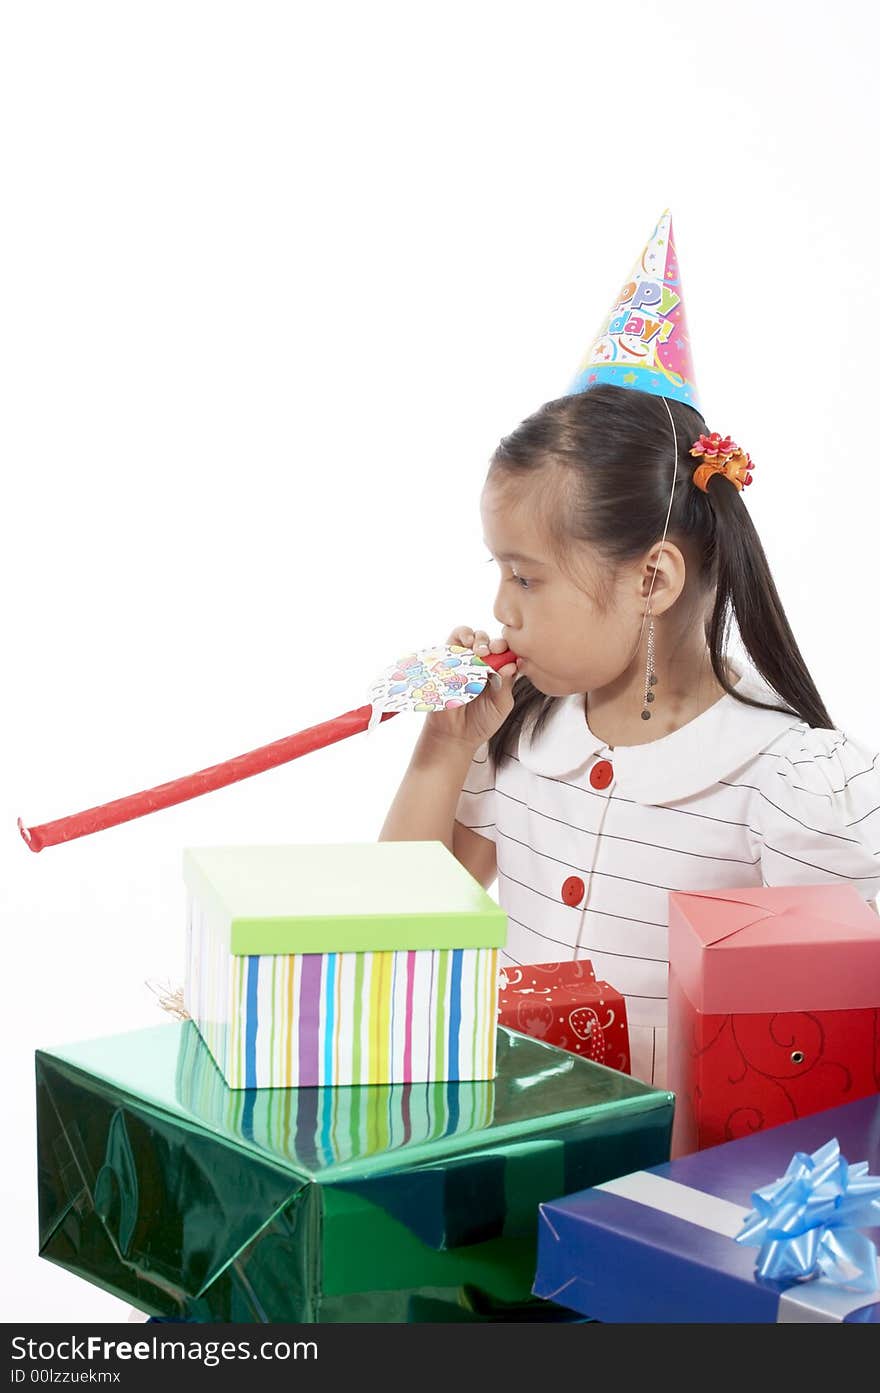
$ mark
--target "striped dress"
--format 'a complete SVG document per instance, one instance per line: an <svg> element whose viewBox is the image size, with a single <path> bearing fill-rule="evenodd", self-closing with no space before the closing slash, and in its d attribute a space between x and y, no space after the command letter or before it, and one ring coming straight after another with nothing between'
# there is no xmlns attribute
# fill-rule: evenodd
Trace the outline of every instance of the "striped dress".
<svg viewBox="0 0 880 1393"><path fill-rule="evenodd" d="M662 1087L666 1082L668 892L848 881L869 901L880 891L880 755L840 730L813 729L796 717L746 706L728 694L673 733L643 745L609 747L590 731L583 693L561 698L537 740L522 731L516 755L503 758L493 779L484 745L477 749L459 799L455 819L496 843L497 900L508 916L508 938L499 965L590 958L598 976L626 996L634 1076ZM735 689L763 701L780 701L756 671L747 669Z"/></svg>

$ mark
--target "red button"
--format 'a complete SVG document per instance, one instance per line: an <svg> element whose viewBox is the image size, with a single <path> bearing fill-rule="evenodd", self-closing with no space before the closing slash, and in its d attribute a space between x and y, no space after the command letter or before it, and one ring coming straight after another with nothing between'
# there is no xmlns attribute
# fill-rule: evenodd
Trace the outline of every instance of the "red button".
<svg viewBox="0 0 880 1393"><path fill-rule="evenodd" d="M563 902L571 906L575 906L579 904L583 897L585 892L585 886L583 881L578 877L573 876L566 879L562 886L561 895Z"/></svg>
<svg viewBox="0 0 880 1393"><path fill-rule="evenodd" d="M599 760L590 771L590 782L594 788L601 789L607 788L613 779L613 766L608 760Z"/></svg>

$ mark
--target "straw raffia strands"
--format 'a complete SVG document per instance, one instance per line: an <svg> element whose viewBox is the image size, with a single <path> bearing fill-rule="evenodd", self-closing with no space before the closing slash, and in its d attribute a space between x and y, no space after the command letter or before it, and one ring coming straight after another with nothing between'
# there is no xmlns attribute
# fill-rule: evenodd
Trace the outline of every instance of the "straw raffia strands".
<svg viewBox="0 0 880 1393"><path fill-rule="evenodd" d="M173 988L168 980L164 985L148 979L145 983L157 998L161 1009L179 1020L188 1020L190 1016L184 1005L182 987Z"/></svg>

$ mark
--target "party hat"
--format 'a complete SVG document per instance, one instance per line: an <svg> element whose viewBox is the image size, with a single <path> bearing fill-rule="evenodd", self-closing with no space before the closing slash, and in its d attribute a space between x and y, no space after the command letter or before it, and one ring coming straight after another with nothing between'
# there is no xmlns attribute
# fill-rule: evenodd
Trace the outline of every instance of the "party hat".
<svg viewBox="0 0 880 1393"><path fill-rule="evenodd" d="M694 375L681 283L670 213L668 209L661 216L642 253L605 319L565 396L580 393L599 383L609 383L666 397L700 409Z"/></svg>

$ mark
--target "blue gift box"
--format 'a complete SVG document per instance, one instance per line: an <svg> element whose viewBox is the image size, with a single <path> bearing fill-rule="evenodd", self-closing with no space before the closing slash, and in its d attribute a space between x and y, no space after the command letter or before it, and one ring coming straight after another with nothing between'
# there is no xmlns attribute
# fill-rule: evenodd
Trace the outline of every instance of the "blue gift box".
<svg viewBox="0 0 880 1393"><path fill-rule="evenodd" d="M734 1241L751 1206L751 1194L783 1176L796 1152L813 1153L834 1137L849 1164L867 1160L870 1175L880 1174L880 1094L872 1096L666 1163L540 1206L538 1264L533 1293L603 1322L769 1323L812 1320L880 1323L880 1292L859 1292L821 1279L774 1283L756 1276L757 1248ZM859 1230L880 1249L879 1227Z"/></svg>

